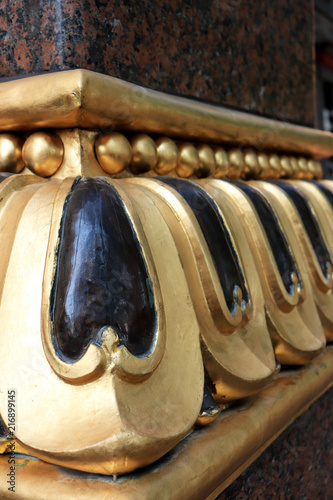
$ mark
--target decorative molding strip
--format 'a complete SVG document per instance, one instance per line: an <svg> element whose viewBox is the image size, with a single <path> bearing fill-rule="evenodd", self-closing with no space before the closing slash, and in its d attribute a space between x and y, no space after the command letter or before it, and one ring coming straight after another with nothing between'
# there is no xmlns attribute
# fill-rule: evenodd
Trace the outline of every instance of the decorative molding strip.
<svg viewBox="0 0 333 500"><path fill-rule="evenodd" d="M23 455L16 456L17 470L16 492L23 500L39 500L46 497L53 498L55 490L58 498L81 500L91 500L92 490L94 494L94 500L113 498L117 500L136 500L140 498L158 498L178 500L189 498L196 500L212 500L246 469L277 437L288 426L318 398L332 386L333 376L333 356L332 347L327 347L325 352L321 354L309 364L296 371L292 370L278 374L271 384L256 395L223 412L210 426L198 429L188 436L166 457L142 471L125 476L97 476L86 473L78 473ZM5 500L12 498L12 493L7 491L6 479L8 471L8 457L3 455L0 459L0 496Z"/></svg>
<svg viewBox="0 0 333 500"><path fill-rule="evenodd" d="M200 143L176 142L167 137L160 137L155 140L145 134L126 136L117 132L100 133L84 130L58 130L54 132L39 131L27 136L4 133L0 135L0 171L27 174L31 172L42 177L65 178L72 175L107 176L118 178L138 176L151 177L165 175L183 178L210 178L275 179L279 178L302 179L319 179L322 175L322 168L320 162L310 158L265 153L247 148L243 150L239 148L226 149L222 147Z"/></svg>
<svg viewBox="0 0 333 500"><path fill-rule="evenodd" d="M261 117L166 94L148 89L111 77L85 70L75 70L30 77L0 83L0 130L6 132L45 129L76 128L121 131L161 135L184 141L197 141L242 148L252 147L260 151L282 152L286 154L310 156L319 159L333 155L333 139L330 133Z"/></svg>

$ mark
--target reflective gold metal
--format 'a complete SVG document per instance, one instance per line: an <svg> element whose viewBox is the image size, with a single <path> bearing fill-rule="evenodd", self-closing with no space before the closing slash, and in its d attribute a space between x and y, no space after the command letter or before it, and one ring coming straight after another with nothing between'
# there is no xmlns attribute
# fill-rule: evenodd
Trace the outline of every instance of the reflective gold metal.
<svg viewBox="0 0 333 500"><path fill-rule="evenodd" d="M298 179L302 179L309 178L309 174L307 162L307 159L303 157L299 157L297 160L298 165L298 169L295 171L294 178Z"/></svg>
<svg viewBox="0 0 333 500"><path fill-rule="evenodd" d="M333 284L331 263L327 262L327 271L325 277L316 265L317 261L316 257L313 253L313 244L306 235L304 225L299 231L299 238L304 239L303 250L304 260L308 267L308 273L312 281L313 293L327 340L333 341ZM325 241L330 253L332 260L333 256L333 209L329 202L325 196L316 185L301 180L294 184L305 194L311 205ZM296 226L292 226L295 232ZM319 282L319 275L321 278Z"/></svg>
<svg viewBox="0 0 333 500"><path fill-rule="evenodd" d="M161 498L162 494L168 498L179 500L189 499L198 500L204 499L213 500L226 488L300 415L318 398L332 386L333 376L333 350L331 346L310 363L296 371L292 370L281 372L270 385L255 395L222 412L210 426L196 430L177 445L173 453L144 472L133 473L129 476L105 476L101 481L101 477L83 473L79 474L55 465L48 464L32 457L16 456L16 496L22 500L42 500L55 498L55 491L57 500L92 500L103 500L111 498L115 500L136 500L140 498ZM0 495L3 500L11 500L15 495L7 490L6 477L8 470L8 454L0 457Z"/></svg>
<svg viewBox="0 0 333 500"><path fill-rule="evenodd" d="M319 274L320 270L310 244L306 239L306 234L296 210L288 196L277 186L261 181L251 181L251 185L258 187L272 205L277 214L294 256L303 284L303 291L298 290L299 298L297 306L286 315L281 314L276 307L270 308L267 303L267 313L269 320L271 334L277 358L281 363L292 364L304 363L318 353L325 345L323 328L315 306L315 301L312 293L311 278L309 271L309 266ZM304 255L305 247L308 252ZM307 247L303 246L306 240Z"/></svg>
<svg viewBox="0 0 333 500"><path fill-rule="evenodd" d="M238 187L224 181L207 180L204 187L211 192L223 211L226 198L230 200L232 207L231 212L235 214L242 223L255 263L251 270L251 275L258 272L264 297L265 309L269 328L275 349L275 353L278 361L284 364L301 364L309 361L322 350L325 345L325 340L321 325L311 294L311 287L308 283L305 288L308 292L305 297L300 296L296 288L292 297L286 291L268 240L259 218L250 201ZM289 240L290 248L299 267L303 269L302 255L296 245ZM242 253L243 245L239 244L238 247L242 260L247 257ZM261 188L267 184L259 182L252 185L257 185ZM237 231L235 238L237 245L237 237L241 232ZM282 223L281 215L278 213L280 222ZM246 276L249 280L249 272ZM258 288L258 284L254 288Z"/></svg>
<svg viewBox="0 0 333 500"><path fill-rule="evenodd" d="M255 116L160 93L83 69L0 83L0 172L23 173L7 177L1 174L0 193L0 345L1 359L0 382L0 414L8 426L7 390L18 387L16 449L68 468L107 475L129 472L156 461L199 425L210 425L201 435L197 430L184 440L171 464L165 464L144 475L120 481L99 480L95 498L158 498L161 491L167 491L174 498L211 498L225 487L302 411L332 383L332 348L321 354L326 339L333 340L333 279L331 262L323 274L303 221L288 195L275 184L261 179L302 179L289 182L305 194L329 251L333 255L333 210L327 198L311 180L320 178L323 170L317 159L333 155L333 134ZM115 327L108 324L75 362L59 356L52 334L51 296L61 241L62 218L77 176L102 177L119 196L138 244L152 292L149 305L156 311L153 343L147 355L135 356L122 343ZM227 236L226 243L236 261L244 292L237 285L230 289L231 306L210 247L197 215L206 208L199 196L192 209L176 189L155 178L158 174L193 179L187 186L202 190ZM29 459L18 482L21 498L39 500L36 491L36 477L51 499L54 489L53 480L62 479L57 488L57 498L91 498L89 479L68 474L66 483L62 469ZM223 177L261 180L248 183L271 206L288 249L297 266L290 274L291 291L287 291L273 249L254 204L241 188L244 182L222 181ZM294 374L285 372L264 388L279 371L280 364L311 364ZM202 408L204 381L216 401L211 412ZM251 395L251 399L243 404L246 415L234 407L220 413L231 401ZM8 449L7 439L0 439L0 453ZM269 131L269 140L263 144L261 131ZM333 192L333 184L323 180L323 185ZM219 262L228 265L222 250ZM212 223L208 214L205 224Z"/></svg>
<svg viewBox="0 0 333 500"><path fill-rule="evenodd" d="M270 167L269 174L269 178L276 179L280 177L281 169L281 165L279 156L275 154L272 154L268 156L269 166Z"/></svg>
<svg viewBox="0 0 333 500"><path fill-rule="evenodd" d="M59 136L53 133L37 132L28 137L23 146L22 153L22 157L25 164L33 173L42 177L51 177L58 169L62 162L64 154L64 149L63 144Z"/></svg>
<svg viewBox="0 0 333 500"><path fill-rule="evenodd" d="M199 167L196 173L197 177L201 178L202 177L207 177L215 171L216 167L216 162L214 152L210 146L206 145L198 145L197 148L199 159Z"/></svg>
<svg viewBox="0 0 333 500"><path fill-rule="evenodd" d="M22 157L22 149L24 142L23 138L17 135L11 134L0 134L0 172L6 172L17 173L21 172L24 167L24 163Z"/></svg>
<svg viewBox="0 0 333 500"><path fill-rule="evenodd" d="M114 132L102 134L97 137L95 144L95 151L97 159L105 172L111 175L118 173L129 167L132 157L132 149L130 144L124 135Z"/></svg>
<svg viewBox="0 0 333 500"><path fill-rule="evenodd" d="M18 388L16 407L16 437L25 450L46 460L72 468L105 474L125 472L154 461L172 447L193 427L200 410L203 391L203 371L199 340L199 330L177 249L167 225L151 199L141 192L129 197L123 181L109 181L120 193L140 242L149 274L153 282L155 306L158 312L156 341L150 354L142 358L131 355L124 346L119 346L117 334L110 328L106 330L100 345L91 344L84 356L74 363L66 363L58 357L50 340L49 324L50 292L58 241L58 229L65 200L74 179L44 181L36 182L35 176L19 176L4 181L0 218L1 249L3 260L0 294L1 352L12 353L2 360L0 406L2 418L7 424L7 390L12 387ZM21 182L21 190L6 188L14 182ZM15 295L15 309L12 299Z"/></svg>
<svg viewBox="0 0 333 500"><path fill-rule="evenodd" d="M282 156L280 160L281 167L280 176L283 178L292 178L293 172L293 168L291 163L290 158L286 157L287 156Z"/></svg>
<svg viewBox="0 0 333 500"><path fill-rule="evenodd" d="M244 159L245 165L244 169L242 173L242 178L246 179L251 178L255 178L258 176L261 169L260 164L259 164L256 152L251 150L249 150L244 152Z"/></svg>
<svg viewBox="0 0 333 500"><path fill-rule="evenodd" d="M229 168L230 166L229 157L226 151L222 148L217 148L216 147L215 152L216 169L213 173L213 177L218 178L222 178L227 176L228 174Z"/></svg>
<svg viewBox="0 0 333 500"><path fill-rule="evenodd" d="M319 161L311 159L309 161L308 159L307 166L309 171L313 179L319 179L322 177L323 171L322 166Z"/></svg>
<svg viewBox="0 0 333 500"><path fill-rule="evenodd" d="M142 186L142 193L147 191L170 228L178 249L199 323L202 337L204 363L214 386L213 396L219 401L226 402L255 392L265 385L278 369L275 360L264 316L264 305L262 293L252 257L238 218L234 216L233 207L224 208L232 221L232 235L239 237L244 248L245 260L243 269L249 269L246 275L251 297L251 307L243 304L241 295L235 294L235 310L231 315L208 247L194 214L182 197L173 189L156 180L136 178L127 181L129 185ZM198 210L205 210L204 206L198 205ZM229 228L229 220L225 224Z"/></svg>
<svg viewBox="0 0 333 500"><path fill-rule="evenodd" d="M266 153L259 152L257 155L259 166L260 167L259 172L257 176L257 178L269 178L270 176L270 166L268 156Z"/></svg>
<svg viewBox="0 0 333 500"><path fill-rule="evenodd" d="M251 136L251 146L260 150L264 147L268 151L281 151L286 153L308 155L318 159L333 155L333 137L330 133L290 124L277 121L158 92L116 79L112 77L81 69L42 75L0 83L0 130L9 131L34 130L38 128L69 128L112 129L118 131L165 135L171 138L192 141L198 140L209 143L232 145L246 143Z"/></svg>
<svg viewBox="0 0 333 500"><path fill-rule="evenodd" d="M148 136L144 134L138 134L131 139L132 152L131 169L132 173L137 174L141 174L153 169L157 162L157 152L155 144L153 140Z"/></svg>
<svg viewBox="0 0 333 500"><path fill-rule="evenodd" d="M232 179L235 179L240 178L245 167L244 157L243 153L239 150L235 149L233 149L228 152L229 158L229 168L228 177Z"/></svg>
<svg viewBox="0 0 333 500"><path fill-rule="evenodd" d="M179 154L176 170L176 172L179 177L186 178L190 177L198 171L200 163L199 156L197 151L193 144L187 143L183 143L178 146Z"/></svg>
<svg viewBox="0 0 333 500"><path fill-rule="evenodd" d="M162 137L156 140L157 156L157 163L154 168L155 172L160 175L165 175L175 169L177 165L178 155L178 149L175 143L170 139L166 137Z"/></svg>

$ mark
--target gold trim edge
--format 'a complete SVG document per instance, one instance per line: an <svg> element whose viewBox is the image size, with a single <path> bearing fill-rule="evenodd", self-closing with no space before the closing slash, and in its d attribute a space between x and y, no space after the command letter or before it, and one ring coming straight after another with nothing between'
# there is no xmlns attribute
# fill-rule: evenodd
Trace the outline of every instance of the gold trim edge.
<svg viewBox="0 0 333 500"><path fill-rule="evenodd" d="M221 107L167 94L149 89L108 76L81 69L35 76L0 83L0 131L27 131L46 128L80 128L125 131L167 135L172 138L186 140L198 140L211 143L224 143L231 146L254 147L260 150L280 151L311 156L317 159L333 156L333 135L330 133Z"/></svg>
<svg viewBox="0 0 333 500"><path fill-rule="evenodd" d="M81 473L45 463L40 460L25 456L17 457L17 492L23 500L38 500L57 491L57 499L67 499L90 500L92 488L94 492L94 500L107 499L126 500L140 498L181 499L185 498L213 500L233 481L299 416L316 400L333 385L333 346L328 346L325 351L309 364L297 371L282 372L264 389L257 395L246 399L242 405L225 411L209 426L194 432L177 445L173 452L173 457L160 460L158 464L150 466L144 475L140 472L119 478ZM5 475L8 471L7 455L0 457L0 474ZM0 481L0 492L3 499L11 498L5 481Z"/></svg>

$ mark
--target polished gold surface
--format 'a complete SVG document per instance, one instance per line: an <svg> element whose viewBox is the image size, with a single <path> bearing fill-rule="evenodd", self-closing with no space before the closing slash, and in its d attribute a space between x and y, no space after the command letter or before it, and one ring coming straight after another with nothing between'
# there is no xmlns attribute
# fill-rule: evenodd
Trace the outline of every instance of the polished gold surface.
<svg viewBox="0 0 333 500"><path fill-rule="evenodd" d="M293 168L291 163L290 158L286 157L287 156L282 156L280 160L281 169L280 172L280 177L285 178L292 178L293 174Z"/></svg>
<svg viewBox="0 0 333 500"><path fill-rule="evenodd" d="M319 163L321 162L311 159L307 161L307 166L311 176L314 179L319 179L322 177L323 173L322 165Z"/></svg>
<svg viewBox="0 0 333 500"><path fill-rule="evenodd" d="M284 430L318 398L332 386L333 374L333 356L332 347L327 347L325 352L309 364L295 371L291 370L280 373L270 385L258 394L222 412L210 426L199 429L183 440L168 457L144 472L119 477L111 476L102 477L89 474L78 474L24 455L16 457L17 467L16 495L23 500L43 500L47 498L59 500L91 500L93 494L94 500L114 499L119 500L136 500L140 498L155 498L180 500L187 499L200 500L204 499L213 500L255 460ZM5 478L8 471L8 454L0 457L0 495L3 500L10 500L14 495L8 491Z"/></svg>
<svg viewBox="0 0 333 500"><path fill-rule="evenodd" d="M260 152L257 156L260 169L259 167L259 172L257 176L257 178L269 178L270 167L269 162L268 155L265 153Z"/></svg>
<svg viewBox="0 0 333 500"><path fill-rule="evenodd" d="M235 214L240 221L245 232L245 239L248 243L256 263L251 267L243 266L251 270L246 277L258 275L264 296L265 310L267 318L267 323L273 342L278 361L284 364L301 364L309 361L321 351L325 344L324 334L311 293L311 286L306 275L302 277L306 283L305 287L307 291L305 300L296 290L292 296L288 294L285 288L269 243L261 222L251 202L237 186L221 181L207 180L204 184L223 211L227 198L232 206L230 213ZM296 242L288 240L292 253L299 268L304 269L303 256ZM243 262L249 252L242 243L237 246ZM281 213L279 217L280 223L284 229L284 220L289 216ZM259 186L263 188L272 184L259 182ZM241 233L238 229L235 238L236 242ZM262 325L264 320L260 319L255 325ZM253 288L258 291L258 282ZM293 210L291 203L288 209ZM284 199L282 192L280 198ZM234 227L234 221L230 227ZM253 181L254 186L258 185Z"/></svg>
<svg viewBox="0 0 333 500"><path fill-rule="evenodd" d="M246 143L251 136L251 146L261 151L263 147L268 151L277 151L321 158L333 155L333 137L330 133L296 125L273 120L154 91L104 75L81 69L42 75L0 83L0 130L7 131L35 130L39 128L64 128L111 129L118 132L123 131L151 134L157 134L188 141L198 140L209 143L234 145Z"/></svg>
<svg viewBox="0 0 333 500"><path fill-rule="evenodd" d="M102 134L97 137L95 144L95 151L97 159L105 172L111 175L118 173L129 167L132 157L132 149L130 144L124 135L114 132Z"/></svg>
<svg viewBox="0 0 333 500"><path fill-rule="evenodd" d="M197 151L193 144L187 143L183 143L178 146L179 154L176 170L177 176L184 178L188 178L195 174L198 171L200 163L199 156Z"/></svg>
<svg viewBox="0 0 333 500"><path fill-rule="evenodd" d="M141 174L153 169L156 164L158 159L156 146L153 140L148 136L144 134L140 134L135 136L131 139L132 152L131 169L132 173L137 174Z"/></svg>
<svg viewBox="0 0 333 500"><path fill-rule="evenodd" d="M10 134L0 134L0 172L6 172L17 173L21 172L24 167L24 163L22 157L22 148L24 143L24 139L18 135Z"/></svg>
<svg viewBox="0 0 333 500"><path fill-rule="evenodd" d="M154 141L151 137L144 134L133 136L120 134L116 132L108 132L101 134L94 130L70 129L58 130L54 133L49 133L49 138L58 136L62 140L63 154L63 159L60 166L52 176L58 179L73 175L85 175L94 176L107 175L116 178L132 177L138 175L146 177L155 177L159 175L179 176L185 178L203 178L207 177L218 178L228 177L232 179L261 179L294 178L319 179L322 174L322 166L317 160L298 157L288 157L284 155L268 154L248 149L244 151L238 148L234 148L227 151L221 147L212 147L204 144L180 142L177 146L173 140L167 137L161 137ZM44 147L45 154L43 161L52 161L48 144L44 142L39 149L34 146L34 154L37 159ZM44 132L33 134L27 142L28 146L37 137L46 137ZM41 169L40 174L35 168L34 173L43 176L47 173ZM17 136L17 141L25 142L22 137ZM29 168L24 168L23 173L29 173ZM134 144L133 152L129 140ZM3 168L10 169L4 165Z"/></svg>
<svg viewBox="0 0 333 500"><path fill-rule="evenodd" d="M213 173L213 177L218 178L222 178L227 176L229 169L230 166L229 157L226 151L222 148L216 148L215 151L215 155L216 169Z"/></svg>
<svg viewBox="0 0 333 500"><path fill-rule="evenodd" d="M26 450L46 460L73 468L106 474L129 471L156 460L172 447L191 430L200 411L203 389L203 369L199 338L199 329L175 243L167 225L149 197L138 190L129 197L123 181L110 181L123 200L140 243L153 286L158 314L156 340L151 353L145 357L137 357L130 354L125 347L119 345L117 334L110 328L105 331L100 345L91 344L84 356L74 363L67 363L58 357L51 342L49 329L50 293L58 244L59 226L64 203L75 179L44 181L33 176L19 176L7 179L1 184L3 199L0 214L2 265L0 269L3 274L0 291L1 352L13 353L2 360L0 407L2 417L7 425L7 388L16 387L19 395L17 399L17 439ZM19 182L22 189L10 189L6 186ZM11 306L15 294L15 311ZM157 401L163 401L163 406L158 406ZM95 408L93 420L91 408Z"/></svg>
<svg viewBox="0 0 333 500"><path fill-rule="evenodd" d="M228 153L229 157L229 163L230 161L228 176L229 178L234 179L240 178L245 167L244 155L243 154L240 150L235 149L231 149Z"/></svg>
<svg viewBox="0 0 333 500"><path fill-rule="evenodd" d="M276 154L272 154L268 156L269 166L269 178L276 179L280 177L281 169L281 165L279 156Z"/></svg>
<svg viewBox="0 0 333 500"><path fill-rule="evenodd" d="M254 151L249 150L244 152L244 161L245 165L244 169L242 173L242 177L245 179L252 178L256 178L259 174L261 168L258 159L257 155L255 151Z"/></svg>
<svg viewBox="0 0 333 500"><path fill-rule="evenodd" d="M202 340L204 364L214 387L213 397L220 402L226 402L255 392L265 385L278 370L264 316L264 305L262 291L255 270L255 264L245 236L238 218L234 216L234 208L224 199L223 208L224 212L220 214L228 228L232 228L231 235L233 245L237 251L241 248L244 253L240 259L244 264L243 273L247 269L246 277L251 297L251 308L242 299L240 290L234 290L234 311L230 312L207 244L196 219L189 206L176 191L156 180L135 178L127 181L131 185L142 186L142 192L149 191L154 203L170 227L179 252L200 326ZM198 202L197 210L205 210ZM227 214L229 219L223 218Z"/></svg>
<svg viewBox="0 0 333 500"><path fill-rule="evenodd" d="M197 150L199 158L199 167L196 173L198 178L204 177L208 177L210 175L215 171L216 167L216 162L214 152L212 148L207 145L197 145Z"/></svg>
<svg viewBox="0 0 333 500"><path fill-rule="evenodd" d="M155 172L160 175L165 175L169 173L176 168L177 164L178 156L178 149L175 143L170 139L166 137L161 137L155 141L157 152L157 162L154 168Z"/></svg>
<svg viewBox="0 0 333 500"><path fill-rule="evenodd" d="M54 133L36 132L30 136L25 142L22 151L22 157L25 164L29 170L42 177L50 177L57 171L61 164L63 159L64 153L63 143L58 135Z"/></svg>

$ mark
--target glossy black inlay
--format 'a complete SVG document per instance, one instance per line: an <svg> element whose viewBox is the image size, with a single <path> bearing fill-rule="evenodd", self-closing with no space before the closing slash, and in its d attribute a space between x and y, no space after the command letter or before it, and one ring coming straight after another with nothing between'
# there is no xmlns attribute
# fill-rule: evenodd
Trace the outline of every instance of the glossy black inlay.
<svg viewBox="0 0 333 500"><path fill-rule="evenodd" d="M213 397L206 381L204 383L204 392L201 410L200 411L200 417L204 414L213 416L217 412L219 411L219 406L215 401Z"/></svg>
<svg viewBox="0 0 333 500"><path fill-rule="evenodd" d="M303 287L299 271L291 251L285 235L278 220L276 213L266 197L258 190L245 183L237 181L229 181L243 191L252 203L259 217L265 232L283 282L288 294L293 295L295 291L291 276L292 272L296 273L300 286Z"/></svg>
<svg viewBox="0 0 333 500"><path fill-rule="evenodd" d="M16 174L5 172L0 172L0 183L10 176L14 175Z"/></svg>
<svg viewBox="0 0 333 500"><path fill-rule="evenodd" d="M314 214L314 210L303 192L295 186L280 181L276 183L290 197L298 212L308 235L324 276L326 277L328 263L332 264L329 252L325 243L319 226Z"/></svg>
<svg viewBox="0 0 333 500"><path fill-rule="evenodd" d="M121 199L116 190L105 181L95 178L83 178L77 182L67 200L61 224L59 249L57 259L57 267L51 295L51 318L53 322L53 340L59 355L65 359L76 359L82 356L90 342L96 340L100 329L108 325L115 329L124 345L135 355L144 355L151 347L153 341L156 322L153 293L137 238Z"/></svg>
<svg viewBox="0 0 333 500"><path fill-rule="evenodd" d="M319 182L315 182L315 184L322 192L326 197L330 203L333 208L333 194L331 190L330 190L325 186Z"/></svg>
<svg viewBox="0 0 333 500"><path fill-rule="evenodd" d="M249 305L249 294L245 286L245 280L234 248L231 241L229 233L213 199L198 185L186 180L171 178L158 178L176 190L185 200L191 208L198 222L207 244L214 262L215 266L226 300L229 309L233 314L235 306L233 295L234 286L238 286L242 290L243 298Z"/></svg>

